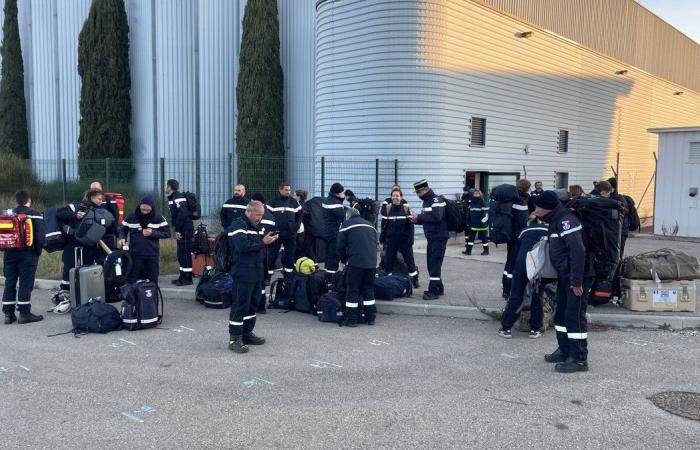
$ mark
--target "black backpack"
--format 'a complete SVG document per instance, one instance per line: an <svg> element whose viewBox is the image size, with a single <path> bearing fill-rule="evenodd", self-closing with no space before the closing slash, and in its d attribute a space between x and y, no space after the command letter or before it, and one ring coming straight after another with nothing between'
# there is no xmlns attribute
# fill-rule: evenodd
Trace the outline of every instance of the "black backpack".
<svg viewBox="0 0 700 450"><path fill-rule="evenodd" d="M105 287L105 296L106 302L116 302L122 300L121 293L121 287L125 284L132 267L132 258L129 252L121 250L113 250L110 254L105 257L103 268Z"/></svg>
<svg viewBox="0 0 700 450"><path fill-rule="evenodd" d="M641 227L641 222L634 200L629 196L623 195L622 197L626 200L629 210L628 215L629 231L639 231Z"/></svg>
<svg viewBox="0 0 700 450"><path fill-rule="evenodd" d="M289 294L291 301L291 305L296 311L307 313L315 313L315 306L312 302L310 292L310 276L297 273L294 273L289 284Z"/></svg>
<svg viewBox="0 0 700 450"><path fill-rule="evenodd" d="M45 236L44 250L48 253L64 249L67 240L62 226L57 216L57 212L59 208L51 207L53 208L47 208L44 212Z"/></svg>
<svg viewBox="0 0 700 450"><path fill-rule="evenodd" d="M229 308L231 305L233 289L233 280L229 273L224 273L218 272L214 269L205 269L197 286L195 296L196 301L202 303L205 307L219 309Z"/></svg>
<svg viewBox="0 0 700 450"><path fill-rule="evenodd" d="M232 254L229 244L227 231L222 231L216 238L214 242L214 265L217 272L224 273L231 272Z"/></svg>
<svg viewBox="0 0 700 450"><path fill-rule="evenodd" d="M205 224L199 224L196 229L193 237L193 241L192 252L196 255L201 255L199 254L208 255L211 253L211 249L209 243L207 228Z"/></svg>
<svg viewBox="0 0 700 450"><path fill-rule="evenodd" d="M274 281L273 281L270 287L270 300L268 308L272 308L288 310L292 309L292 300L284 278L280 278Z"/></svg>
<svg viewBox="0 0 700 450"><path fill-rule="evenodd" d="M363 199L357 199L356 209L360 212L360 216L372 224L375 224L377 218L378 208L378 203L368 197Z"/></svg>
<svg viewBox="0 0 700 450"><path fill-rule="evenodd" d="M515 233L513 210L513 203L519 199L518 191L514 185L503 184L494 188L491 193L491 201L489 205L489 239L496 244L502 244L511 242L516 238Z"/></svg>
<svg viewBox="0 0 700 450"><path fill-rule="evenodd" d="M133 284L128 284L122 287L122 296L124 300L122 304L121 316L124 327L130 331L148 328L154 328L161 324L163 317L163 299L161 291L156 284L148 280L143 280Z"/></svg>
<svg viewBox="0 0 700 450"><path fill-rule="evenodd" d="M584 243L586 247L588 263L592 265L595 271L596 279L600 281L611 281L620 262L621 235L624 213L621 203L613 199L598 197L576 199L569 204L569 209L580 218L583 227Z"/></svg>
<svg viewBox="0 0 700 450"><path fill-rule="evenodd" d="M445 220L447 223L448 231L459 233L463 232L465 229L466 209L466 205L464 201L455 201L447 199L444 197L440 196L441 201L445 203Z"/></svg>
<svg viewBox="0 0 700 450"><path fill-rule="evenodd" d="M82 303L76 308L71 311L71 319L73 328L72 332L75 334L98 333L106 333L112 331L118 330L122 328L122 319L118 311L114 306L105 304L98 300L91 298L88 302Z"/></svg>
<svg viewBox="0 0 700 450"><path fill-rule="evenodd" d="M188 217L192 220L199 220L201 217L201 207L199 202L195 194L191 192L184 192L183 195L187 201L188 211Z"/></svg>

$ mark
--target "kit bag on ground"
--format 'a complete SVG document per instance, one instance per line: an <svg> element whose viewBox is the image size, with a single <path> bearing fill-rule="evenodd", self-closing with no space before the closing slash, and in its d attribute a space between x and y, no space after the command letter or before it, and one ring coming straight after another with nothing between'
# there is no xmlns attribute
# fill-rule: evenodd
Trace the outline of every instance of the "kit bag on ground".
<svg viewBox="0 0 700 450"><path fill-rule="evenodd" d="M289 293L292 308L300 312L307 313L313 313L315 307L312 303L309 290L309 284L310 276L294 272L292 275L289 285Z"/></svg>
<svg viewBox="0 0 700 450"><path fill-rule="evenodd" d="M368 197L363 199L357 199L356 209L360 212L360 216L372 224L376 224L375 223L377 219L377 215L379 208L379 203Z"/></svg>
<svg viewBox="0 0 700 450"><path fill-rule="evenodd" d="M322 322L340 323L343 317L344 307L343 296L336 292L329 292L322 295L317 302L317 312L316 312L318 319Z"/></svg>
<svg viewBox="0 0 700 450"><path fill-rule="evenodd" d="M161 324L163 317L163 299L161 291L155 283L148 280L141 280L133 284L127 284L122 287L122 296L124 300L122 304L121 315L122 321L125 328L131 331L141 329L156 327Z"/></svg>
<svg viewBox="0 0 700 450"><path fill-rule="evenodd" d="M639 231L641 227L641 222L636 205L632 197L625 195L621 196L626 200L628 207L628 215L627 213L629 227L629 231Z"/></svg>
<svg viewBox="0 0 700 450"><path fill-rule="evenodd" d="M199 224L196 229L194 233L193 239L192 252L196 255L202 254L203 255L209 255L211 252L208 236L207 228L205 224Z"/></svg>
<svg viewBox="0 0 700 450"><path fill-rule="evenodd" d="M128 275L132 267L132 259L129 252L121 250L112 250L103 247L107 254L103 266L105 286L105 298L106 302L116 302L122 300L121 295L121 287L126 284Z"/></svg>
<svg viewBox="0 0 700 450"><path fill-rule="evenodd" d="M549 251L549 244L548 240L543 238L543 239L536 243L531 250L527 252L526 261L526 268L528 280L531 282L535 282L541 279L557 279L558 275L556 270L551 262Z"/></svg>
<svg viewBox="0 0 700 450"><path fill-rule="evenodd" d="M199 220L201 217L201 206L195 194L191 192L184 192L183 195L187 202L188 210L188 217L192 220Z"/></svg>
<svg viewBox="0 0 700 450"><path fill-rule="evenodd" d="M72 332L76 334L95 333L106 333L117 330L122 329L122 319L119 312L114 306L105 304L95 299L90 300L78 306L71 311L71 319L73 328Z"/></svg>
<svg viewBox="0 0 700 450"><path fill-rule="evenodd" d="M696 258L683 252L670 249L661 249L628 257L624 259L621 271L623 277L628 279L645 280L657 280L661 281L674 280L687 280L700 279L700 267Z"/></svg>
<svg viewBox="0 0 700 450"><path fill-rule="evenodd" d="M516 238L514 227L513 204L520 199L515 185L504 184L496 187L491 191L491 200L489 206L489 240L497 244L503 244L511 242Z"/></svg>
<svg viewBox="0 0 700 450"><path fill-rule="evenodd" d="M599 197L575 199L569 206L581 221L583 228L584 243L590 262L593 266L597 280L604 281L612 281L620 261L621 234L624 212L621 203L613 199ZM564 230L562 234L568 231Z"/></svg>
<svg viewBox="0 0 700 450"><path fill-rule="evenodd" d="M198 302L202 303L205 307L219 309L229 308L231 306L233 289L233 279L229 273L221 272L217 272L215 269L209 268L204 271L196 289L195 297Z"/></svg>
<svg viewBox="0 0 700 450"><path fill-rule="evenodd" d="M464 201L455 201L447 199L444 197L440 196L441 201L445 203L445 220L447 223L448 231L459 233L464 232L466 225L465 226L466 212L466 205Z"/></svg>
<svg viewBox="0 0 700 450"><path fill-rule="evenodd" d="M229 244L227 232L223 230L216 238L214 242L214 265L217 272L231 272L232 254Z"/></svg>
<svg viewBox="0 0 700 450"><path fill-rule="evenodd" d="M50 253L59 250L64 250L66 242L66 237L57 216L58 208L53 207L51 208L47 208L44 212L45 238L44 245L44 250Z"/></svg>
<svg viewBox="0 0 700 450"><path fill-rule="evenodd" d="M609 303L612 298L613 294L613 285L612 281L606 280L600 280L596 279L590 291L589 296L588 303L593 306L597 306Z"/></svg>
<svg viewBox="0 0 700 450"><path fill-rule="evenodd" d="M380 300L394 300L395 298L408 297L412 296L412 284L410 279L408 276L401 274L394 274L392 275L380 276L375 278L374 287L374 291L375 299Z"/></svg>
<svg viewBox="0 0 700 450"><path fill-rule="evenodd" d="M286 282L284 278L280 278L274 281L273 281L270 287L270 297L268 308L288 310L292 309L292 302Z"/></svg>
<svg viewBox="0 0 700 450"><path fill-rule="evenodd" d="M95 246L104 237L107 228L111 226L115 219L109 211L101 208L90 208L86 213L75 232L75 239L84 246Z"/></svg>
<svg viewBox="0 0 700 450"><path fill-rule="evenodd" d="M19 250L29 248L33 245L33 226L32 219L25 214L14 214L0 214L0 251L15 249Z"/></svg>
<svg viewBox="0 0 700 450"><path fill-rule="evenodd" d="M75 308L91 299L97 299L101 300L105 299L105 282L103 266L95 264L89 265L83 265L82 254L82 247L76 247L74 256L75 258L75 266L69 270L69 280L70 288L71 308Z"/></svg>

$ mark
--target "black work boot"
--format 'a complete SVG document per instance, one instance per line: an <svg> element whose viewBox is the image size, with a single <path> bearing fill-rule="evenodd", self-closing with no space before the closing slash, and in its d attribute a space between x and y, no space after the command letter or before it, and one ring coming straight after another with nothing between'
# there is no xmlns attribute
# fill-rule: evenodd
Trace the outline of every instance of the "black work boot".
<svg viewBox="0 0 700 450"><path fill-rule="evenodd" d="M13 313L6 313L5 315L4 324L8 325L13 323L18 320L17 319L16 315Z"/></svg>
<svg viewBox="0 0 700 450"><path fill-rule="evenodd" d="M428 291L424 291L424 293L422 299L425 300L434 300L439 299L439 295L435 293Z"/></svg>
<svg viewBox="0 0 700 450"><path fill-rule="evenodd" d="M489 255L489 247L484 247L482 252L481 255Z"/></svg>
<svg viewBox="0 0 700 450"><path fill-rule="evenodd" d="M241 354L249 352L249 348L245 344L241 336L230 336L229 345L229 350L233 351L233 352Z"/></svg>
<svg viewBox="0 0 700 450"><path fill-rule="evenodd" d="M181 279L174 282L175 285L179 287L184 286L193 285L193 281L192 278L188 278L190 279Z"/></svg>
<svg viewBox="0 0 700 450"><path fill-rule="evenodd" d="M555 370L560 373L568 373L583 372L588 371L587 361L578 361L572 357L568 357L564 362L559 363L555 365Z"/></svg>
<svg viewBox="0 0 700 450"><path fill-rule="evenodd" d="M417 276L413 278L413 288L416 289L420 288L420 285L418 277Z"/></svg>
<svg viewBox="0 0 700 450"><path fill-rule="evenodd" d="M43 316L39 315L35 315L31 313L28 313L24 314L20 313L20 318L19 316L18 323L20 324L24 324L36 322L41 321L43 320Z"/></svg>
<svg viewBox="0 0 700 450"><path fill-rule="evenodd" d="M357 321L358 323L357 317L359 313L358 311L346 310L341 325L353 328L358 326L357 325Z"/></svg>
<svg viewBox="0 0 700 450"><path fill-rule="evenodd" d="M256 336L252 331L251 333L245 334L243 336L243 343L246 345L262 345L266 342L265 338L260 337Z"/></svg>
<svg viewBox="0 0 700 450"><path fill-rule="evenodd" d="M468 248L463 251L462 252L463 256L464 255L470 256L471 254L471 250L472 249Z"/></svg>
<svg viewBox="0 0 700 450"><path fill-rule="evenodd" d="M558 347L553 353L545 355L544 358L546 362L551 363L561 363L567 360L568 356L568 355L564 354Z"/></svg>

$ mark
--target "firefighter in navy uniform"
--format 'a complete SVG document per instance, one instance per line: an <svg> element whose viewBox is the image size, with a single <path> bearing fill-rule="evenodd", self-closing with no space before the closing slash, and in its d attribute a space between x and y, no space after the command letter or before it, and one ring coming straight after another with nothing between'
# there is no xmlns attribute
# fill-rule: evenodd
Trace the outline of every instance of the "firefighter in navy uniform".
<svg viewBox="0 0 700 450"><path fill-rule="evenodd" d="M222 230L227 230L233 221L244 214L248 201L249 200L245 197L246 191L245 185L239 184L235 186L233 197L226 201L222 206L220 213L220 219Z"/></svg>
<svg viewBox="0 0 700 450"><path fill-rule="evenodd" d="M578 218L563 207L555 191L546 191L535 199L535 215L549 224L549 253L551 261L558 274L555 315L554 319L558 345L558 349L544 357L547 362L556 363L555 369L562 373L588 371L587 326L586 311L589 292L594 279L594 272L591 258L587 258L583 237L583 228Z"/></svg>
<svg viewBox="0 0 700 450"><path fill-rule="evenodd" d="M265 285L269 284L271 276L274 274L274 261L270 261L269 254L269 246L265 246L260 250L260 255L262 263L263 275L264 283L261 289L261 296L257 308L257 313L262 314L266 314L266 296ZM277 231L274 216L266 207L260 223L260 229L264 236L271 231L274 235ZM251 200L259 201L265 207L265 197L260 193L256 193L251 196Z"/></svg>
<svg viewBox="0 0 700 450"><path fill-rule="evenodd" d="M489 255L489 246L488 233L489 227L488 223L489 217L489 207L484 201L482 194L480 190L474 190L469 201L467 214L469 231L467 239L466 248L462 254L471 255L474 245L474 243L477 238L481 239L483 247L482 255Z"/></svg>
<svg viewBox="0 0 700 450"><path fill-rule="evenodd" d="M103 200L100 207L108 211L114 218L113 224L108 227L104 236L102 239L105 244L112 249L114 249L117 243L118 227L119 212L116 200L105 193L103 196ZM101 183L95 180L90 186L90 190L103 191ZM100 253L98 256L101 261L107 256L100 247Z"/></svg>
<svg viewBox="0 0 700 450"><path fill-rule="evenodd" d="M298 202L291 194L291 185L287 182L281 182L278 188L278 195L272 200L268 202L266 209L273 214L276 228L279 233L279 239L269 249L269 261L274 263L282 246L284 247L284 253L282 259L282 264L285 278L290 278L294 269L297 234L302 222L302 209Z"/></svg>
<svg viewBox="0 0 700 450"><path fill-rule="evenodd" d="M414 232L415 228L411 219L412 215L410 209L407 204L402 203L403 198L399 189L395 189L392 193L392 203L383 206L381 213L382 220L381 225L380 243L385 244L386 256L384 270L390 275L393 271L397 258L397 254L400 250L409 273L408 274L415 288L419 288L418 277L418 272L415 264L412 245L414 240Z"/></svg>
<svg viewBox="0 0 700 450"><path fill-rule="evenodd" d="M32 201L28 192L21 190L15 193L17 206L13 210L14 214L23 214L27 216L27 221L31 221L32 237L32 242L30 247L22 249L9 249L3 252L3 269L5 280L5 286L2 298L2 306L5 324L10 324L16 321L21 324L36 322L42 320L44 316L31 314L31 293L34 287L35 276L39 258L43 249L45 234L45 228L42 214L30 208ZM16 308L19 312L19 320L15 314Z"/></svg>
<svg viewBox="0 0 700 450"><path fill-rule="evenodd" d="M422 179L414 184L415 192L423 202L422 211L419 215L412 215L412 221L417 224L422 225L427 242L427 253L426 257L429 275L429 285L423 296L423 300L435 300L445 293L441 277L441 269L446 249L447 242L449 235L445 214L446 202L431 190L426 180Z"/></svg>
<svg viewBox="0 0 700 450"><path fill-rule="evenodd" d="M168 223L162 215L156 213L155 198L149 194L141 198L135 211L124 218L119 233L118 247L123 248L128 242L129 252L132 258L132 268L126 279L130 283L134 283L139 280L147 279L158 284L159 270L159 240L171 238L171 233Z"/></svg>
<svg viewBox="0 0 700 450"><path fill-rule="evenodd" d="M362 305L368 325L374 325L376 316L376 308L374 294L374 282L376 274L377 258L377 237L375 228L371 223L361 218L359 212L353 208L346 208L344 212L346 219L341 225L338 236L338 249L339 257L347 266L345 279L347 288L345 311L342 324L355 328L361 316L360 307L360 297L362 297Z"/></svg>
<svg viewBox="0 0 700 450"><path fill-rule="evenodd" d="M186 197L179 190L179 181L170 178L165 185L165 190L171 215L171 219L175 230L175 235L177 242L177 257L179 265L179 278L171 282L177 286L193 285L192 270L192 257L191 253L192 241L194 234L194 227L192 219L190 217L188 205Z"/></svg>
<svg viewBox="0 0 700 450"><path fill-rule="evenodd" d="M229 349L236 353L245 353L249 351L248 345L261 345L265 343L265 339L257 336L253 333L256 321L256 312L263 284L263 266L260 254L262 249L276 241L278 237L270 233L263 234L260 223L264 215L265 208L261 202L254 200L247 206L244 216L238 218L230 226L228 232L229 245L232 250L232 261L231 274L234 281L232 289L232 303L229 320Z"/></svg>
<svg viewBox="0 0 700 450"><path fill-rule="evenodd" d="M516 186L518 197L512 204L512 221L513 237L511 241L507 243L507 250L506 261L502 278L502 298L507 299L510 297L511 285L513 277L513 268L517 254L517 241L521 231L527 227L529 212L527 204L530 197L528 192L532 184L526 179L517 180Z"/></svg>
<svg viewBox="0 0 700 450"><path fill-rule="evenodd" d="M338 233L345 216L343 209L344 193L344 189L342 185L336 182L331 187L328 195L323 201L324 235L324 239L326 243L326 250L325 269L327 276L327 281L332 283L334 274L338 271L339 259L337 249L337 243Z"/></svg>

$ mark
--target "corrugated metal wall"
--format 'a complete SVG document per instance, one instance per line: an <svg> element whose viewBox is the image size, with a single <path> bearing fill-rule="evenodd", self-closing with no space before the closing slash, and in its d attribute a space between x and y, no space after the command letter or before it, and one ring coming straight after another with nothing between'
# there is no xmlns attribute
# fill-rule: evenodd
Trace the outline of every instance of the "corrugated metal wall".
<svg viewBox="0 0 700 450"><path fill-rule="evenodd" d="M700 92L700 46L689 38L633 0L476 0L514 15L582 44L661 77L696 90Z"/></svg>
<svg viewBox="0 0 700 450"><path fill-rule="evenodd" d="M700 189L700 164L689 164L690 142L700 142L700 132L680 132L660 133L659 138L659 153L658 174L654 228L654 234L673 234L677 225L677 236L694 237L700 237L700 211L698 207L698 196L693 197L689 196L689 188L694 187ZM665 181L674 180L673 184Z"/></svg>
<svg viewBox="0 0 700 450"><path fill-rule="evenodd" d="M463 170L526 173L531 180L541 179L547 187L554 187L557 172L569 173L569 183L590 188L592 181L610 175L620 149L620 189L639 199L652 173L655 137L646 133L647 127L688 125L698 119L700 96L690 90L680 97L672 94L682 88L616 62L552 34L540 32L525 40L514 36L523 29L523 23L477 3L457 0L393 1L345 0L321 3L318 10L317 43L316 147L318 156L352 155L356 158L400 157L400 184L405 185L427 175L437 190L449 195L461 191ZM487 118L485 147L469 147L469 119L473 116ZM569 130L569 153L557 153L558 129ZM651 201L645 200L642 211L651 212ZM625 76L614 75L621 68L630 70Z"/></svg>

